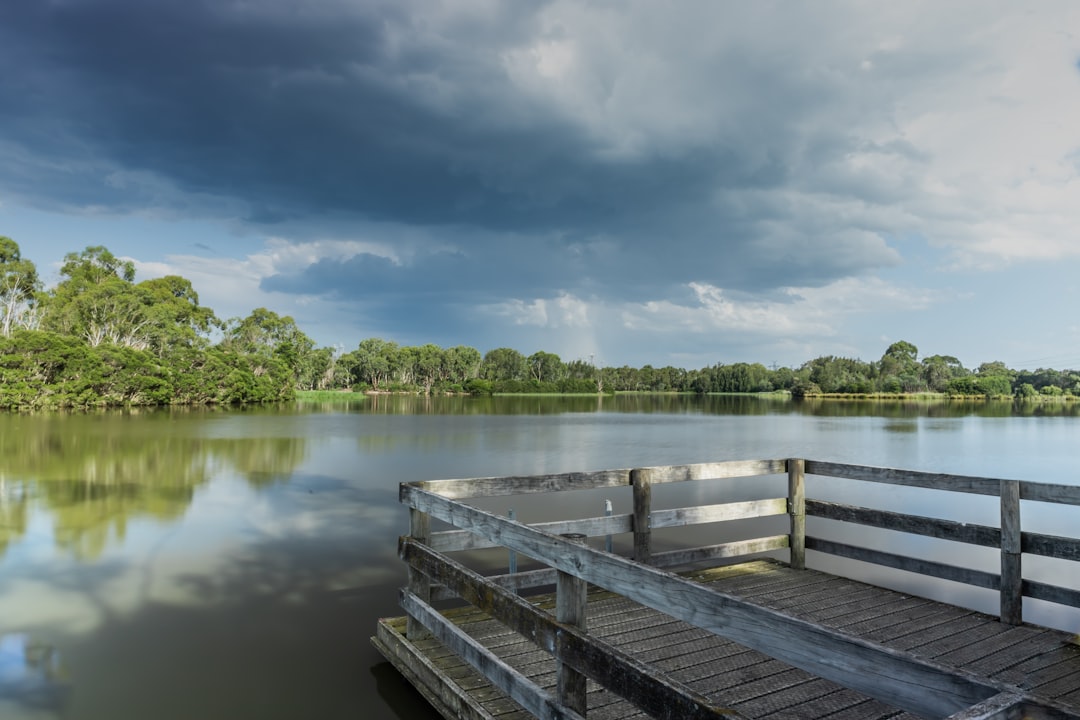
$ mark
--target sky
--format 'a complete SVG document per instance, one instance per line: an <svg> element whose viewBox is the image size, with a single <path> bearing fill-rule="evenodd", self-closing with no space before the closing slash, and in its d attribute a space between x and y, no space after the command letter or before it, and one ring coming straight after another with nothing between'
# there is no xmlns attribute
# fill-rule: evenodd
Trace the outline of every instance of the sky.
<svg viewBox="0 0 1080 720"><path fill-rule="evenodd" d="M1080 3L975 1L882 3L553 0L3 0L0 9L0 227L54 284L64 255L97 244L135 262L139 279L182 274L220 318L243 317L259 306L290 316L320 345L352 350L363 338L547 352L608 365L701 367L742 361L794 366L824 354L877 360L892 341L911 341L925 355L954 355L969 368L997 359L1017 368L1080 366Z"/></svg>

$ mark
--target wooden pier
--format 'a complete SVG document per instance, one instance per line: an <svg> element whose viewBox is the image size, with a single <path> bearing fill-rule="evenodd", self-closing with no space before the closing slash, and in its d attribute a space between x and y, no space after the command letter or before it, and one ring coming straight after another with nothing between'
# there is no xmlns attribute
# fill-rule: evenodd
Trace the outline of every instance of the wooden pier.
<svg viewBox="0 0 1080 720"><path fill-rule="evenodd" d="M446 718L827 718L1080 719L1080 647L1072 635L1022 622L1024 596L1080 608L1080 590L1024 578L1022 555L1038 555L1072 563L1080 559L1080 540L1022 530L1021 501L1080 506L1080 487L928 473L796 459L731 462L538 476L418 482L401 485L401 501L410 507L411 533L400 541L400 556L409 566L409 583L399 597L407 617L380 620L373 643ZM1001 521L995 526L926 517L814 499L815 477L923 488L940 494L967 493L997 497ZM998 591L1001 611L995 617L807 568L807 549ZM996 549L1001 558L998 574L806 535L807 515ZM632 486L633 513L526 525L465 503L467 498L558 492L572 502L573 490ZM652 489L659 484L692 481L721 484L733 478L786 474L786 496L674 509L653 509ZM787 515L787 533L654 553L654 529ZM486 577L446 554L500 547L543 564L544 569ZM588 546L587 537L633 534L632 558ZM456 528L431 532L431 517ZM434 609L454 597L459 607Z"/></svg>

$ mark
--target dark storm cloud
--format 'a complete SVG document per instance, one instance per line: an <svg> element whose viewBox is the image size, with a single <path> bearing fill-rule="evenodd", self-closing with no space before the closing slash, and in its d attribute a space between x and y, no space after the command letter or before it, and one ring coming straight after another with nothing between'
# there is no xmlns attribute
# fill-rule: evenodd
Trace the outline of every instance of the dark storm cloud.
<svg viewBox="0 0 1080 720"><path fill-rule="evenodd" d="M801 117L834 100L840 90L833 79L791 75L787 59L746 56L746 47L731 47L691 78L706 93L725 93L735 111L732 126L670 142L627 153L610 152L610 139L512 82L505 60L512 49L559 33L541 29L535 16L542 3L494 5L486 14L446 18L447 9L424 3L255 3L164 0L7 0L0 9L0 63L19 70L0 75L0 122L9 171L0 186L32 203L130 208L169 201L169 195L231 198L240 204L251 224L316 227L322 214L352 215L361 220L429 228L433 248L453 244L452 251L425 249L398 265L370 256L319 263L265 280L266 289L357 297L372 293L421 292L468 297L479 287L492 294L542 294L556 288L633 298L695 279L744 289L818 283L896 262L896 254L875 236L875 227L839 238L831 226L818 227L783 198L757 196L793 185L793 167L804 162L825 168L853 144L841 131L795 131ZM896 189L822 171L822 181L887 203ZM693 108L662 108L675 121ZM603 86L613 94L617 77Z"/></svg>

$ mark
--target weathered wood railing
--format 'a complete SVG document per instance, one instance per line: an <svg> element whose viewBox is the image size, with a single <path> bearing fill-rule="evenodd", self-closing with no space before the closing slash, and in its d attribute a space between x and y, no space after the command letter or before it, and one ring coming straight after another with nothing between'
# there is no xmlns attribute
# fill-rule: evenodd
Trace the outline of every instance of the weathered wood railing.
<svg viewBox="0 0 1080 720"><path fill-rule="evenodd" d="M1022 579L1020 556L1024 553L1080 561L1079 540L1021 531L1020 500L1080 505L1080 487L927 473L796 459L729 462L536 476L431 481L402 484L400 500L411 508L410 536L402 539L400 553L409 566L409 584L400 599L409 616L409 638L431 632L537 717L581 717L584 707L584 677L592 678L656 717L713 717L734 714L589 635L577 604L581 586L573 578L591 583L889 703L921 714L972 717L970 707L1019 707L1024 700L1002 695L998 686L753 604L692 582L660 568L787 549L791 567L805 567L807 549L999 590L1003 622L1020 623L1024 595L1080 608L1080 591ZM824 476L1000 497L1001 521L998 529L806 498L807 477ZM806 535L807 515L1001 549L1001 575L878 551ZM429 603L443 596L461 597L536 642L557 660L560 679L556 696L541 689L441 617ZM461 503L460 499L616 487L632 485L632 513L528 525ZM652 509L652 489L656 484L715 479L787 474L787 497L674 509ZM658 553L651 551L654 529L788 514L789 533ZM502 546L547 565L548 569L483 578L442 553ZM556 583L560 592L558 617L542 612L516 594L520 589ZM580 536L603 536L633 532L632 559L582 545ZM431 533L429 516L461 529Z"/></svg>
<svg viewBox="0 0 1080 720"><path fill-rule="evenodd" d="M999 591L1001 620L1014 625L1022 622L1022 598L1027 597L1080 608L1080 591L1022 578L1021 554L1026 554L1080 562L1080 539L1021 531L1020 500L1080 506L1080 487L891 469L806 460L806 474L962 493L996 496L1000 498L1000 526L995 527L910 515L816 500L806 500L806 514L814 516L980 546L1000 549L1001 573L997 574L869 549L812 537L806 537L806 547L813 550Z"/></svg>

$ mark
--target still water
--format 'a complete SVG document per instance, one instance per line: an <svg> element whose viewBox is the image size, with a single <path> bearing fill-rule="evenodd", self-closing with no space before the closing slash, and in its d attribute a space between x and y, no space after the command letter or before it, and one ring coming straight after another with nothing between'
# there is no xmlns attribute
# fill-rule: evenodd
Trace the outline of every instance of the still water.
<svg viewBox="0 0 1080 720"><path fill-rule="evenodd" d="M309 404L248 410L187 410L0 416L0 718L105 720L220 718L435 718L429 708L368 645L377 617L400 614L394 602L405 573L395 557L396 537L407 529L407 514L397 503L397 483L423 479L535 473L754 458L797 457L1080 485L1075 461L1080 419L1074 405L1016 411L1008 404L795 403L746 397L692 398L662 396L603 398L358 398L350 404ZM862 489L836 481L809 486L809 495L996 524L994 501L959 495L955 508L905 488ZM1075 534L1076 512L1024 508L1026 528L1057 534ZM924 591L993 612L996 601L974 592L934 586ZM1025 570L1062 584L1080 586L1075 568L1033 565ZM1080 631L1077 616L1032 605L1036 620ZM913 540L910 548L940 558L968 551L946 547L924 550ZM887 533L865 540L895 550ZM995 554L973 561L994 572ZM662 504L702 499L657 495ZM732 495L754 495L747 483L732 487ZM616 512L628 512L628 499L616 496ZM823 522L810 532L833 533ZM529 506L517 514L531 522Z"/></svg>

